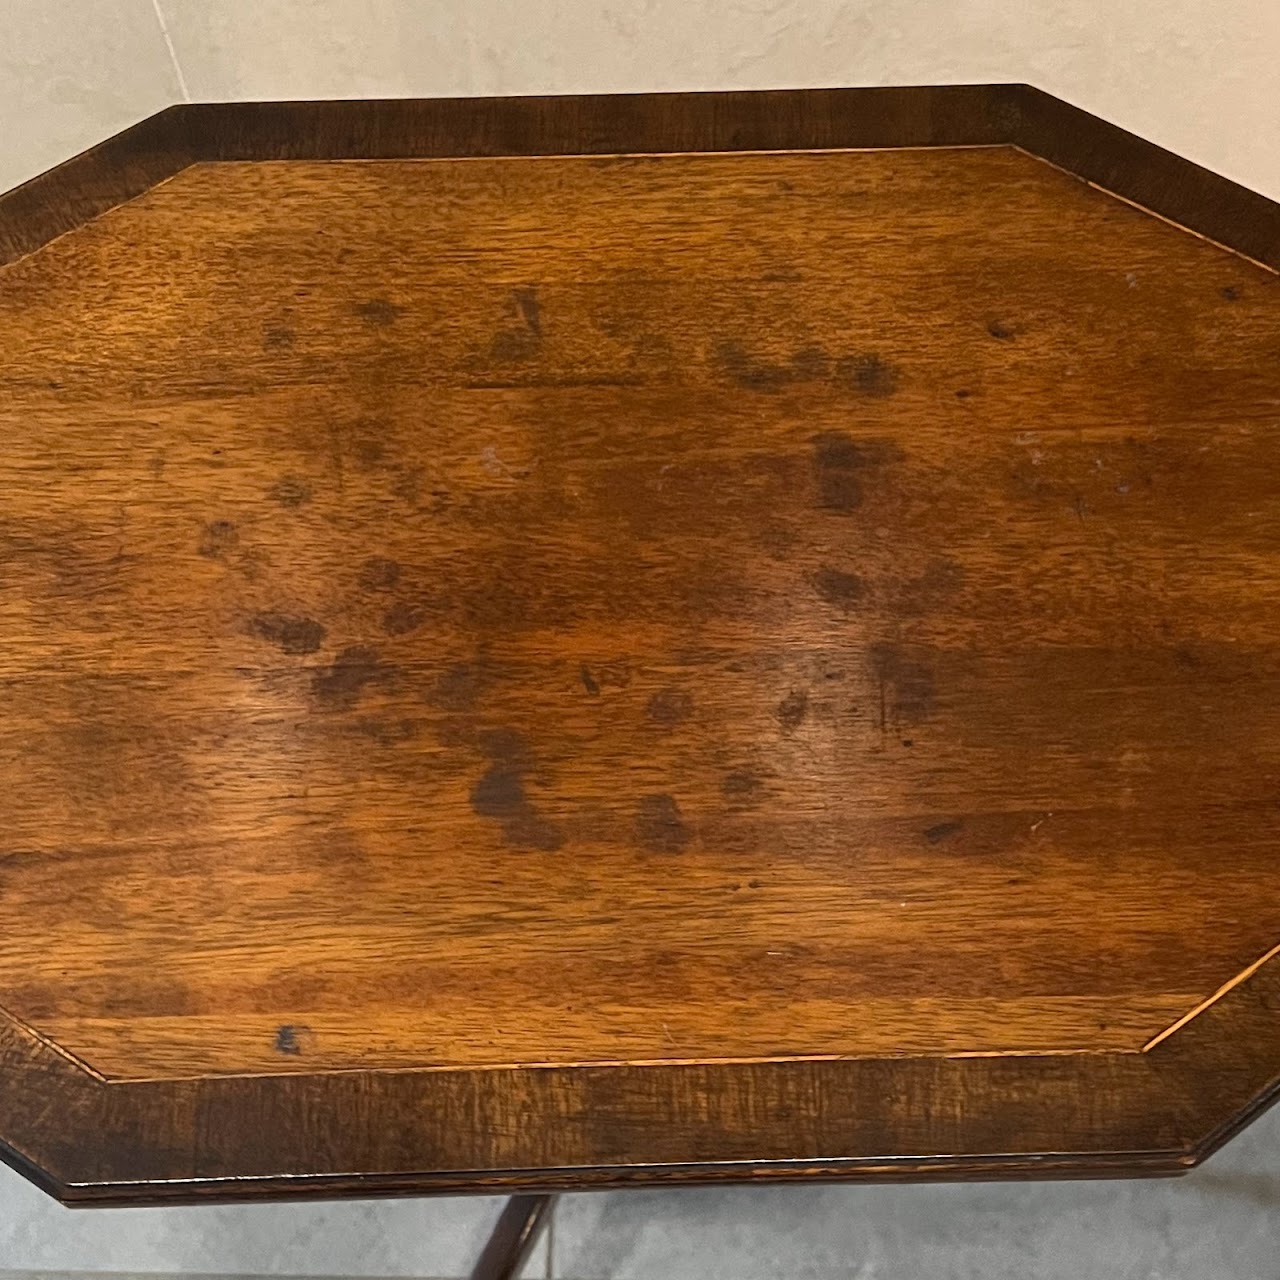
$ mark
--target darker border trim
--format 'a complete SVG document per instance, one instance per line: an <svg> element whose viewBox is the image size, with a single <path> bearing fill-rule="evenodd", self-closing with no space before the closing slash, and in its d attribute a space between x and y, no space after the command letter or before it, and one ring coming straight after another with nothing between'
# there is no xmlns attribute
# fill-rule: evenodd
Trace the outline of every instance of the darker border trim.
<svg viewBox="0 0 1280 1280"><path fill-rule="evenodd" d="M538 97L185 104L167 109L0 197L0 266L142 193L193 163L220 161L317 160L688 152L1015 145L1158 215L1280 271L1280 205L1033 87L1017 84Z"/></svg>

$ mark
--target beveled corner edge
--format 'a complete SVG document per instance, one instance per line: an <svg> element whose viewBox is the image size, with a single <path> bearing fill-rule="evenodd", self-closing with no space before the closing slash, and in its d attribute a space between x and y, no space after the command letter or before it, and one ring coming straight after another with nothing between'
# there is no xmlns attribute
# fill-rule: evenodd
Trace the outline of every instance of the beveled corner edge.
<svg viewBox="0 0 1280 1280"><path fill-rule="evenodd" d="M178 105L167 108L0 196L0 268L28 255L63 234L75 230L112 209L145 193L192 163L186 106Z"/></svg>
<svg viewBox="0 0 1280 1280"><path fill-rule="evenodd" d="M0 1158L67 1205L122 1205L799 1180L866 1181L1163 1176L1185 1173L1262 1110L1280 1091L1280 967L1264 968L1148 1053L855 1060L704 1066L433 1072L360 1072L113 1083L91 1076L13 1020L0 1019Z"/></svg>
<svg viewBox="0 0 1280 1280"><path fill-rule="evenodd" d="M0 197L0 267L150 189L193 163L219 161L376 159L798 150L1012 145L1275 271L1280 271L1280 204L1026 84L998 84L560 96L176 104Z"/></svg>
<svg viewBox="0 0 1280 1280"><path fill-rule="evenodd" d="M1151 1062L1175 1103L1186 1115L1194 1137L1190 1150L1193 1164L1201 1163L1280 1099L1280 953L1273 949L1264 959L1169 1034L1153 1043L1141 1056Z"/></svg>
<svg viewBox="0 0 1280 1280"><path fill-rule="evenodd" d="M111 1083L91 1074L21 1023L0 1016L0 1159L65 1204L113 1205L804 1180L885 1181L1178 1175L1202 1161L1280 1096L1280 956L1275 956L1147 1052L880 1059L654 1067L551 1068L439 1072L351 1072Z"/></svg>

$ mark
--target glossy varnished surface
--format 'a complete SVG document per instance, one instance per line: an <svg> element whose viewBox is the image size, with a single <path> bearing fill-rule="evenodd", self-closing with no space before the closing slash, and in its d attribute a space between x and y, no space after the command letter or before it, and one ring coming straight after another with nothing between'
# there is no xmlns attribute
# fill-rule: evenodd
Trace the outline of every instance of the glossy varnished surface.
<svg viewBox="0 0 1280 1280"><path fill-rule="evenodd" d="M0 859L0 1005L108 1079L395 1068L1005 1052L1136 1051L1280 941L1275 848L1280 372L1274 275L1009 147L804 154L199 165L0 272L0 465L6 839Z"/></svg>

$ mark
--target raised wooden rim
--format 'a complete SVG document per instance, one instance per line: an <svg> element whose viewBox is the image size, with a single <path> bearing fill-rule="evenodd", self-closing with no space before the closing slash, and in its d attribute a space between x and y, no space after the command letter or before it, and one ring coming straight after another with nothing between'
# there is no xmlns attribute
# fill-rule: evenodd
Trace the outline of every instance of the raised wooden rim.
<svg viewBox="0 0 1280 1280"><path fill-rule="evenodd" d="M1274 955L1176 1029L1141 1052L929 1057L705 1066L355 1072L134 1082L106 1082L7 1015L0 1020L0 1158L67 1203L105 1204L610 1186L806 1178L892 1180L1170 1175L1186 1172L1263 1111L1280 1090L1280 959Z"/></svg>
<svg viewBox="0 0 1280 1280"><path fill-rule="evenodd" d="M1280 271L1280 205L1029 85L992 85L536 97L192 104L171 107L0 197L0 264L13 261L196 163L231 160L312 160L749 151L1007 145L1018 147L1114 194L1269 267Z"/></svg>
<svg viewBox="0 0 1280 1280"><path fill-rule="evenodd" d="M681 1065L323 1073L110 1083L0 1010L0 1158L65 1202L106 1204L814 1178L895 1179L1178 1174L1204 1158L1269 1104L1280 1087L1280 959L1272 952L1142 1051ZM196 163L234 160L351 159L982 146L1014 146L1261 264L1280 271L1280 205L1026 85L571 97L194 105L172 107L0 198L0 265L14 261Z"/></svg>

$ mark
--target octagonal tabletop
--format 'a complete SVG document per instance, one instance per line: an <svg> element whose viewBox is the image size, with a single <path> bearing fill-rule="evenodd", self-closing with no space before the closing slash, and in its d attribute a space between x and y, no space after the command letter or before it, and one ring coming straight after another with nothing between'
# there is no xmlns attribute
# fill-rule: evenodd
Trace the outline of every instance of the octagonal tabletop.
<svg viewBox="0 0 1280 1280"><path fill-rule="evenodd" d="M5 198L0 239L0 668L5 819L0 864L0 1150L66 1200L573 1185L665 1178L1178 1172L1265 1102L1280 1070L1272 950L1280 939L1280 300L1275 206L1031 90L1012 88L176 109Z"/></svg>

